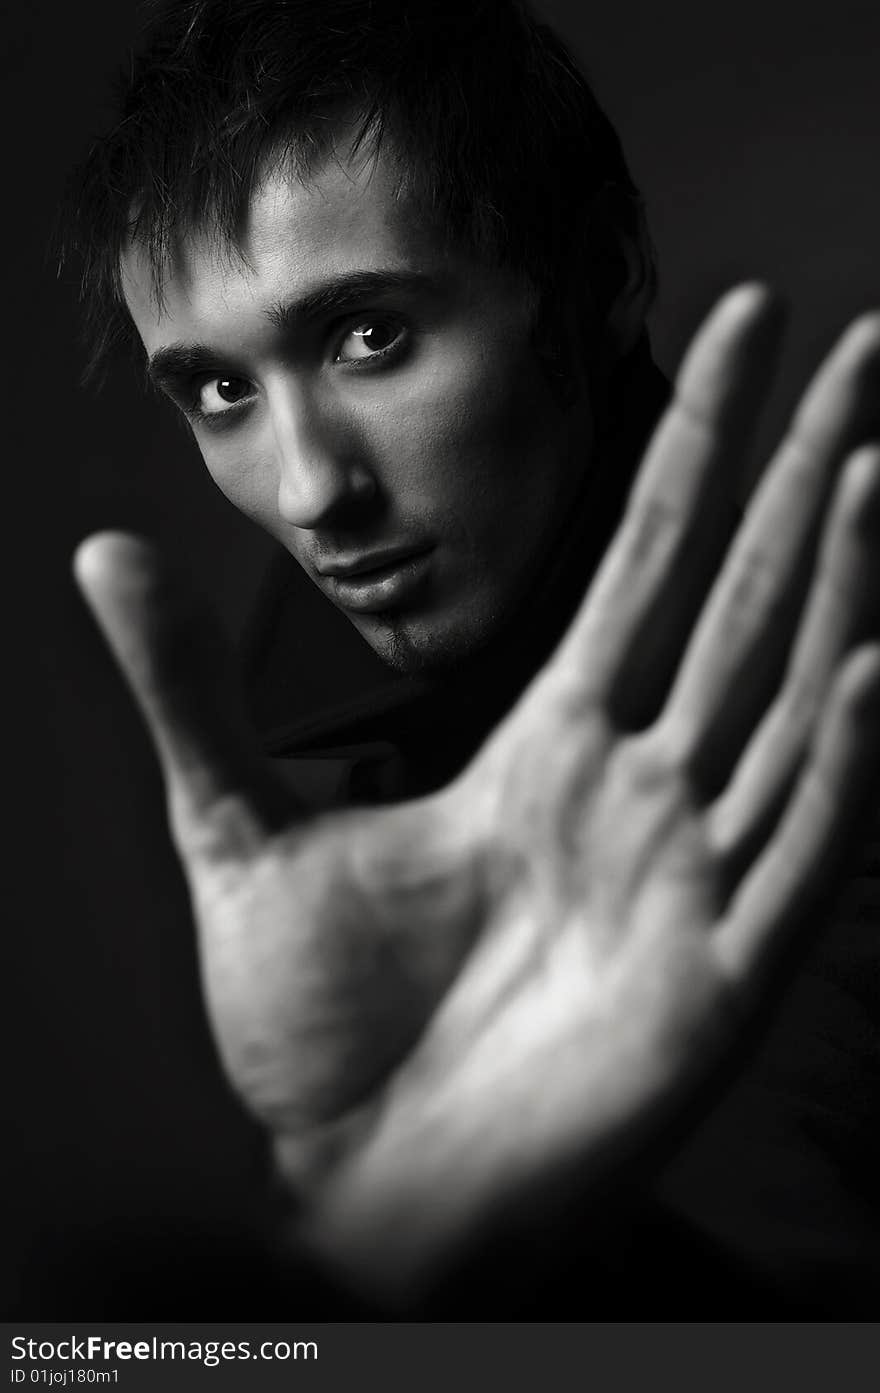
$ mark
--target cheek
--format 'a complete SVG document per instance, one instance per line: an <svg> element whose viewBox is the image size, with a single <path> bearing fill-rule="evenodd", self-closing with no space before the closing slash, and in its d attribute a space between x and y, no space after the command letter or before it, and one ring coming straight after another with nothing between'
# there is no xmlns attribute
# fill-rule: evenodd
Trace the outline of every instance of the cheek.
<svg viewBox="0 0 880 1393"><path fill-rule="evenodd" d="M561 408L542 370L526 346L517 355L498 343L483 351L467 344L442 356L409 382L407 393L386 404L375 420L380 453L389 464L394 461L394 488L399 498L408 498L411 507L428 506L455 516L462 530L470 534L487 529L494 535L515 517L541 512L560 492L570 497L580 468L573 442L582 444L584 458L589 452L589 421Z"/></svg>
<svg viewBox="0 0 880 1393"><path fill-rule="evenodd" d="M238 438L235 444L216 441L198 442L205 466L214 483L229 501L248 518L274 534L278 527L277 500L278 489L274 466L271 458L255 441L245 442Z"/></svg>

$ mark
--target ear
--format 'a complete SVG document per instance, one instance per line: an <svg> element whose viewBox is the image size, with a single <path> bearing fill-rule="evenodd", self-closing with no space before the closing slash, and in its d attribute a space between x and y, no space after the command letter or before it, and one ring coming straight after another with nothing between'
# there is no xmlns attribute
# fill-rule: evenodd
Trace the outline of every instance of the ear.
<svg viewBox="0 0 880 1393"><path fill-rule="evenodd" d="M586 253L587 275L597 319L606 371L610 373L619 361L627 356L643 336L656 285L654 259L642 203L638 197L615 185L606 185L594 200L586 230Z"/></svg>

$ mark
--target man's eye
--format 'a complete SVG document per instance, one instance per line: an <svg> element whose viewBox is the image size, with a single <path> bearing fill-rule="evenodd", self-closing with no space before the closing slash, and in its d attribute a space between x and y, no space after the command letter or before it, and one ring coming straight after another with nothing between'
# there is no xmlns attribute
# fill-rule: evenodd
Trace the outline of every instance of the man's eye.
<svg viewBox="0 0 880 1393"><path fill-rule="evenodd" d="M212 378L202 383L198 390L196 401L197 414L204 416L218 415L245 399L252 391L252 384L247 379L225 376Z"/></svg>
<svg viewBox="0 0 880 1393"><path fill-rule="evenodd" d="M377 318L366 320L347 331L340 344L336 357L336 362L352 362L365 360L387 351L401 339L404 331L401 324L391 319Z"/></svg>

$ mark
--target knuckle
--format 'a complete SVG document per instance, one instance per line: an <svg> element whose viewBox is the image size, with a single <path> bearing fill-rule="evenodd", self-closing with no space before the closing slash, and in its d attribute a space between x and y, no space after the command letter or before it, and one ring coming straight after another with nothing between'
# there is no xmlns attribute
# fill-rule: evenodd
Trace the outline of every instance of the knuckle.
<svg viewBox="0 0 880 1393"><path fill-rule="evenodd" d="M737 625L748 622L751 618L764 615L777 606L780 598L778 569L775 559L763 547L753 546L743 553L729 583L725 607L725 622Z"/></svg>
<svg viewBox="0 0 880 1393"><path fill-rule="evenodd" d="M718 429L718 422L709 401L709 397L715 394L706 391L709 382L704 381L704 391L699 395L686 385L679 384L675 396L674 407L679 426L683 426L701 441L713 441ZM721 365L716 365L716 372L710 375L715 379L722 376Z"/></svg>
<svg viewBox="0 0 880 1393"><path fill-rule="evenodd" d="M655 561L664 559L670 548L675 544L683 525L681 508L674 500L654 494L639 501L630 513L627 522L626 550L629 564L652 570Z"/></svg>
<svg viewBox="0 0 880 1393"><path fill-rule="evenodd" d="M648 731L632 735L622 741L617 755L618 773L637 795L650 797L676 795L688 783L692 750L679 723L667 720L656 725Z"/></svg>

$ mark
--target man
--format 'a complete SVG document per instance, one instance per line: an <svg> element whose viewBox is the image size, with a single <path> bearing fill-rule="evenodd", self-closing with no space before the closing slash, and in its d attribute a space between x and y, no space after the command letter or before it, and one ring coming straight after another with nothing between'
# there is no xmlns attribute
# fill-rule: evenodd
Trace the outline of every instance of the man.
<svg viewBox="0 0 880 1393"><path fill-rule="evenodd" d="M736 1298L789 1310L829 1301L840 1258L811 1286L822 1243L779 1275L755 1257L775 1217L751 1194L755 1245L738 1252L698 1194L677 1194L672 1158L745 1048L746 1030L778 990L779 968L829 892L876 765L878 678L875 537L880 322L869 316L849 330L809 390L728 558L734 485L780 344L781 312L767 291L745 286L723 301L693 347L586 604L579 602L612 534L664 392L648 356L644 326L653 280L639 205L613 133L561 48L515 4L310 6L200 0L171 7L132 75L122 122L93 156L83 184L87 286L102 317L101 345L134 326L154 379L186 413L210 473L234 503L276 537L398 678L391 693L267 741L287 757L330 747L347 771L349 802L391 803L314 820L253 749L226 691L224 665L198 614L133 538L99 537L79 553L79 577L149 718L169 786L172 823L193 893L209 1009L227 1074L268 1130L296 1217L297 1249L389 1309L439 1293L480 1315L487 1299L462 1289L516 1235L517 1279L498 1299L522 1311L522 1255L579 1212L575 1263L590 1253L602 1275L585 1290L566 1277L569 1302L623 1301L629 1241L640 1302L659 1271L681 1261L678 1300ZM258 647L264 725L285 725L284 608ZM863 1288L871 1267L844 1244L845 1269ZM716 1185L709 1161L709 1208L742 1198ZM847 1215L849 1233L862 1230L869 1203ZM672 1199L643 1201L661 1177ZM540 1287L555 1266L535 1254Z"/></svg>

